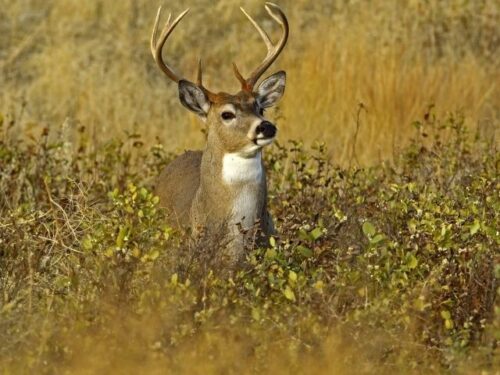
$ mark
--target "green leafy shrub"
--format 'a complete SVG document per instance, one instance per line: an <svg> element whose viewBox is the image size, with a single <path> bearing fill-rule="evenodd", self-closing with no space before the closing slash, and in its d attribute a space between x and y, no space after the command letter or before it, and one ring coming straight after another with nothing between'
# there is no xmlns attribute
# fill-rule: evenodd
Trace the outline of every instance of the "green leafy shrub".
<svg viewBox="0 0 500 375"><path fill-rule="evenodd" d="M51 136L46 129L38 142L16 141L12 134L16 125L4 126L0 147L0 342L0 362L7 370L52 372L85 368L94 371L133 369L151 371L168 368L175 372L321 372L366 373L381 372L495 371L499 327L498 308L499 189L498 174L499 158L493 143L470 137L459 115L437 120L431 113L415 125L419 135L391 166L384 163L368 168L341 168L330 163L323 144L306 150L299 142L276 146L266 156L270 180L270 205L280 233L271 239L269 248L249 249L246 263L236 270L222 270L217 257L219 246L217 240L191 240L188 234L168 227L153 191L154 178L170 158L158 145L146 151L138 135L128 134L125 140L114 140L95 150L82 127L70 136L63 132Z"/></svg>

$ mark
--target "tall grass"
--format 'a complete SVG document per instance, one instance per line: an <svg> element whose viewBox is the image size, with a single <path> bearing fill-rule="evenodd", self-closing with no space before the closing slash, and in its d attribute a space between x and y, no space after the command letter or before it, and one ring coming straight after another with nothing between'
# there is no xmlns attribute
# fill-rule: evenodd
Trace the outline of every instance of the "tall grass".
<svg viewBox="0 0 500 375"><path fill-rule="evenodd" d="M272 69L285 69L288 74L287 93L277 114L281 140L301 139L309 143L318 138L328 143L333 159L344 164L354 159L365 164L392 157L413 133L411 122L434 104L441 113L460 110L465 114L468 125L494 138L499 115L498 68L498 7L492 1L384 1L368 2L322 1L313 3L300 0L280 2L290 19L291 31L289 45ZM72 0L44 1L0 1L0 86L0 111L19 117L19 103L25 103L23 119L43 119L51 123L62 123L66 118L92 129L96 143L117 131L140 131L149 143L158 137L170 151L201 147L203 140L200 123L179 106L176 86L167 80L155 66L149 51L148 41L158 2L144 0L115 2L98 0L78 2ZM193 78L197 57L203 57L208 86L216 90L237 91L237 82L231 72L230 63L235 60L246 73L263 57L265 50L263 43L232 1L198 1L165 4L164 8L176 14L190 5L192 10L173 35L165 55L187 78ZM259 1L247 1L244 6L276 37L279 30L269 19ZM36 133L27 120L25 134Z"/></svg>

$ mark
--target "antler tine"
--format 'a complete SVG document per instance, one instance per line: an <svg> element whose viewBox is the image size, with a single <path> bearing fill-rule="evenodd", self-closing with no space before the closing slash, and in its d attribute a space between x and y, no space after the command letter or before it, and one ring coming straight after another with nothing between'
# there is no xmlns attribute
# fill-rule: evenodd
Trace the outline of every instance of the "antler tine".
<svg viewBox="0 0 500 375"><path fill-rule="evenodd" d="M161 5L158 9L151 38L150 42L150 46L153 57L155 57L157 41L157 35L159 22L161 14ZM171 12L166 22L166 25L170 23L171 16Z"/></svg>
<svg viewBox="0 0 500 375"><path fill-rule="evenodd" d="M279 55L287 42L289 31L289 25L286 17L282 10L275 4L267 1L265 8L269 15L281 26L283 33L280 39L276 45L273 45L268 35L244 9L240 8L257 30L264 41L268 50L266 57L262 62L250 75L243 85L243 89L251 90L262 75L271 65ZM237 77L241 75L235 67L235 73Z"/></svg>
<svg viewBox="0 0 500 375"><path fill-rule="evenodd" d="M252 90L250 89L252 88L248 87L247 82L243 76L241 74L236 64L233 61L232 67L233 65L233 71L236 77L242 86L243 90Z"/></svg>
<svg viewBox="0 0 500 375"><path fill-rule="evenodd" d="M268 49L268 53L273 47L273 45L268 35L267 34L258 24L245 10L242 6L240 9L249 20L252 24L257 30L261 36L266 45Z"/></svg>
<svg viewBox="0 0 500 375"><path fill-rule="evenodd" d="M151 41L151 51L155 61L162 71L171 79L176 82L178 82L183 78L174 71L174 70L165 63L162 57L162 50L165 43L169 36L184 16L189 12L189 8L183 12L170 24L171 17L170 13L166 23L160 34L159 41L157 37L158 28L161 12L161 5L158 10L152 34Z"/></svg>

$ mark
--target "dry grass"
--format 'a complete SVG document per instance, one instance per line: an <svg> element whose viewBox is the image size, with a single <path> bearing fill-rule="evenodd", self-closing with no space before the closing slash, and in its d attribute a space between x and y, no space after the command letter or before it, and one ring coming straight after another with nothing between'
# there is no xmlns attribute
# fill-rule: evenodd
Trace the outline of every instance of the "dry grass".
<svg viewBox="0 0 500 375"><path fill-rule="evenodd" d="M292 30L289 45L273 69L286 69L289 78L287 93L278 112L281 141L291 138L310 142L320 138L328 143L334 160L341 163L357 160L364 164L392 157L413 133L411 122L422 115L430 105L435 105L438 113L462 110L469 125L494 138L498 124L500 101L498 89L498 7L491 1L466 2L455 0L444 3L437 1L315 2L287 0L280 3L289 16ZM26 134L36 137L38 130L29 128L31 118L59 124L69 117L73 124L81 123L91 130L96 141L122 130L142 132L150 142L157 136L171 150L202 147L201 124L179 106L175 85L167 81L153 64L147 42L158 2L145 0L114 2L97 0L82 2L72 0L44 1L14 1L0 0L0 86L0 112L19 117L22 102ZM170 60L188 76L193 78L197 56L203 56L208 84L216 90L235 91L238 86L230 71L230 61L237 61L246 72L262 57L265 47L233 2L199 0L181 4L165 4L176 14L188 5L193 9L174 34L168 50ZM249 1L244 4L267 29L279 31L267 19L259 1ZM352 147L357 126L356 148Z"/></svg>

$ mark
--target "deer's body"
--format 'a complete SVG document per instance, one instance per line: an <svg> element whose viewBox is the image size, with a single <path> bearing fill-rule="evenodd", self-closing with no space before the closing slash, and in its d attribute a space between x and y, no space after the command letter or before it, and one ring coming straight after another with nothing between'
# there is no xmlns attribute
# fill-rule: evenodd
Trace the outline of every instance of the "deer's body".
<svg viewBox="0 0 500 375"><path fill-rule="evenodd" d="M250 228L257 222L261 224L261 229L267 234L272 233L273 229L272 221L266 209L267 193L265 172L261 152L250 158L243 158L237 154L215 155L211 152L193 151L187 151L169 164L163 171L158 179L155 194L159 196L161 204L171 213L169 218L170 224L176 226L191 226L195 228L209 227L211 222L221 223L225 221L239 223L245 228ZM203 170L211 172L200 174L204 163Z"/></svg>
<svg viewBox="0 0 500 375"><path fill-rule="evenodd" d="M258 229L266 237L274 231L272 220L267 210L267 193L265 169L262 159L262 148L273 142L276 134L276 127L264 118L264 109L273 105L282 97L285 85L285 72L279 72L267 78L254 89L258 79L274 60L285 45L288 34L288 26L285 16L275 4L267 3L266 8L271 15L282 26L284 33L277 46L273 45L263 30L248 16L268 45L268 55L262 64L245 80L234 65L235 72L242 85L242 90L234 95L226 93L212 93L202 85L201 63L199 69L197 84L181 79L162 60L161 52L163 45L171 32L187 11L181 14L171 25L168 20L157 44L156 35L159 12L152 38L152 52L159 66L168 76L179 84L179 98L184 106L197 114L207 124L207 143L204 151L188 151L171 162L161 174L157 182L156 193L160 198L161 205L168 209L170 224L177 226L190 226L195 234L201 231L216 232L222 231L229 237L231 254L234 260L241 257L248 233L253 235L252 229Z"/></svg>
<svg viewBox="0 0 500 375"><path fill-rule="evenodd" d="M202 156L202 151L188 151L174 160L162 171L157 181L155 194L159 197L162 205L170 212L169 219L171 225L176 226L189 226L191 222L190 215L191 206L197 191L200 185L200 168Z"/></svg>

